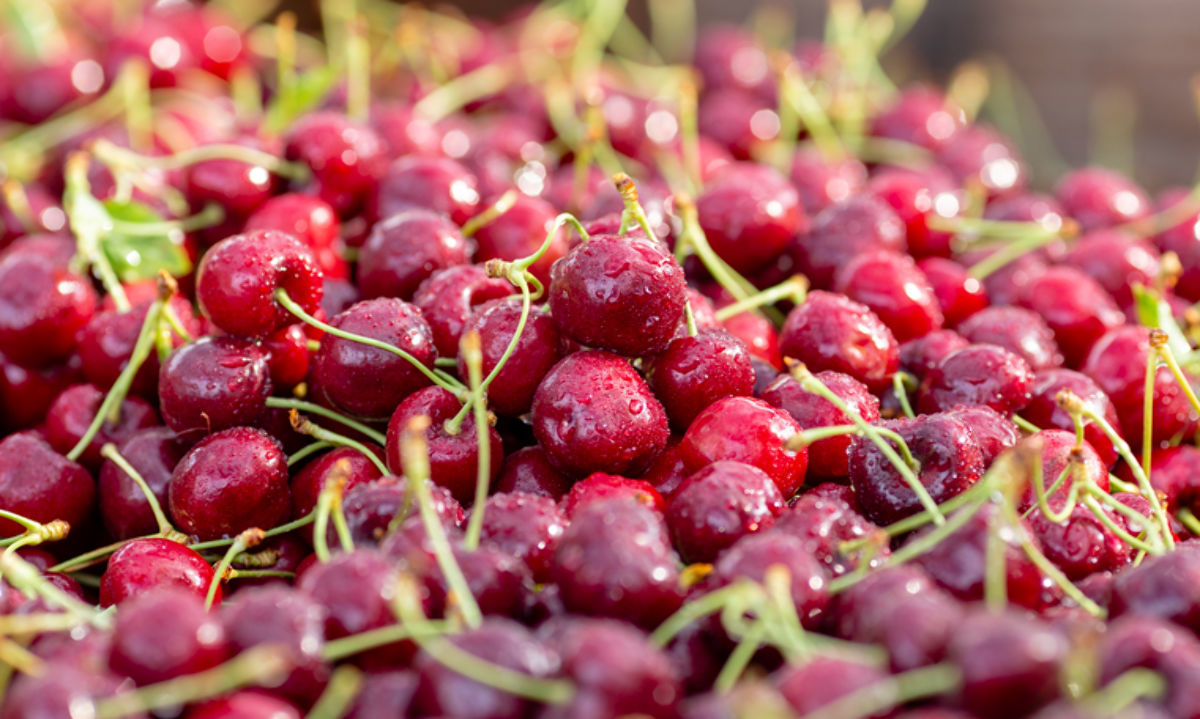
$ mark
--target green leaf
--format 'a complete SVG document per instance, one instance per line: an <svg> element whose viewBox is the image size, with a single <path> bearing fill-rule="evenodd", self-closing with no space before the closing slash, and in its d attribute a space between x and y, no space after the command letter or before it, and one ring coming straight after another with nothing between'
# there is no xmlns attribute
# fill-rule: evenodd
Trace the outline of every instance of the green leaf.
<svg viewBox="0 0 1200 719"><path fill-rule="evenodd" d="M1142 325L1160 329L1167 334L1169 348L1176 358L1186 358L1191 352L1191 346L1175 320L1169 303L1161 298L1158 292L1135 283L1133 291L1136 313L1139 321Z"/></svg>
<svg viewBox="0 0 1200 719"><path fill-rule="evenodd" d="M295 120L321 103L332 89L338 78L335 66L327 65L314 68L297 77L291 86L279 92L268 108L266 122L268 128L275 133L284 131Z"/></svg>
<svg viewBox="0 0 1200 719"><path fill-rule="evenodd" d="M162 216L147 205L136 202L118 202L109 200L103 203L104 208L117 226L104 237L100 246L122 282L154 278L163 270L176 277L189 273L192 266L186 251L172 237L173 232L132 233L122 230L120 226L139 225L157 225L163 222Z"/></svg>

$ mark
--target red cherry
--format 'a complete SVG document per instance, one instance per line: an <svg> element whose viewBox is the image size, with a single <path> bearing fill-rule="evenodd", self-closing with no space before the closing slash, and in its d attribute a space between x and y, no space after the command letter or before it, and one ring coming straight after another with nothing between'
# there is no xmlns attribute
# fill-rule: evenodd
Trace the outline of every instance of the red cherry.
<svg viewBox="0 0 1200 719"><path fill-rule="evenodd" d="M808 460L808 449L789 450L784 443L801 429L786 412L757 399L746 397L729 397L712 404L691 423L680 444L680 453L687 467L694 473L718 460L731 460L751 465L765 472L776 484L783 497L790 499L803 484Z"/></svg>

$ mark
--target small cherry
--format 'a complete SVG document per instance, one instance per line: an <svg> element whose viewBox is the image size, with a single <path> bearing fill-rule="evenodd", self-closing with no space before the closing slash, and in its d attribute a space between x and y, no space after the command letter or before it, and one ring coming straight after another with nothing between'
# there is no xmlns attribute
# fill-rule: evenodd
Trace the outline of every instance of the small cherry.
<svg viewBox="0 0 1200 719"><path fill-rule="evenodd" d="M404 211L377 222L359 252L356 274L357 282L364 298L393 297L407 301L411 300L421 283L438 270L467 263L474 245L460 234L459 227L443 215L427 210L413 209Z"/></svg>
<svg viewBox="0 0 1200 719"><path fill-rule="evenodd" d="M159 374L158 395L164 422L178 433L193 437L255 422L264 412L266 400L272 390L268 353L264 346L256 342L229 335L203 337L174 351L162 365Z"/></svg>

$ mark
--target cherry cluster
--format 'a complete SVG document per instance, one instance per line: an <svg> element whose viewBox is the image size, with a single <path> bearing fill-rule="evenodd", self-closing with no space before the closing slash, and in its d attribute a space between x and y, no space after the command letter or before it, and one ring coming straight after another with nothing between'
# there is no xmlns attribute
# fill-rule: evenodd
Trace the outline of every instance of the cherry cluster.
<svg viewBox="0 0 1200 719"><path fill-rule="evenodd" d="M373 0L322 3L324 41L298 33L292 15L256 22L252 6L8 0L0 37L0 714L2 719L180 716L190 719L749 717L960 719L1200 717L1200 399L1200 312L1200 190L1170 189L1155 203L1126 175L1095 166L1068 172L1043 194L1011 140L978 118L984 84L967 72L945 92L923 84L896 89L879 62L914 19L912 1L865 13L852 2L833 3L824 42L791 43L723 25L692 34L687 3L652 1L649 38L612 2L544 2L499 25Z"/></svg>

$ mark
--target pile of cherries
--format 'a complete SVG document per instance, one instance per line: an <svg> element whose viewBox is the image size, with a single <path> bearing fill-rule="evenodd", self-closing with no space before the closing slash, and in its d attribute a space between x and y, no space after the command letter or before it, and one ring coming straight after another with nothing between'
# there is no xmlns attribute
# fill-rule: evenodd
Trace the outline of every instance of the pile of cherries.
<svg viewBox="0 0 1200 719"><path fill-rule="evenodd" d="M1195 394L1200 358L1200 192L1172 188L1154 202L1127 176L1094 166L1070 172L1040 194L1012 142L932 86L893 89L878 71L878 15L839 12L828 42L779 49L733 26L702 30L687 64L663 65L637 29L579 3L544 3L499 25L366 0L353 18L327 2L329 46L296 35L293 17L247 29L211 5L13 2L0 42L0 719L179 716L187 719L765 717L952 719L1200 717L1200 405Z"/></svg>

